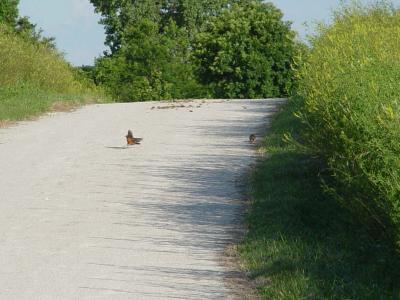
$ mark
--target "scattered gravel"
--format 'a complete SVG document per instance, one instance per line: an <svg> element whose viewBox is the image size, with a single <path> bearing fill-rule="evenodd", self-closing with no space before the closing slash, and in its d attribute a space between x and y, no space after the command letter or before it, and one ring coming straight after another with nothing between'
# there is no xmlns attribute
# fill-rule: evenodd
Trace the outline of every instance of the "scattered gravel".
<svg viewBox="0 0 400 300"><path fill-rule="evenodd" d="M34 300L75 299L235 299L235 293L225 279L235 276L235 272L221 262L220 255L241 229L240 218L243 212L243 197L236 183L255 159L257 146L249 143L249 135L263 132L280 100L213 100L209 101L189 101L171 104L156 102L125 104L90 105L69 113L61 112L50 114L36 121L22 122L0 130L0 225L3 229L0 238L0 299ZM126 147L125 136L129 128L135 137L144 138L140 145Z"/></svg>

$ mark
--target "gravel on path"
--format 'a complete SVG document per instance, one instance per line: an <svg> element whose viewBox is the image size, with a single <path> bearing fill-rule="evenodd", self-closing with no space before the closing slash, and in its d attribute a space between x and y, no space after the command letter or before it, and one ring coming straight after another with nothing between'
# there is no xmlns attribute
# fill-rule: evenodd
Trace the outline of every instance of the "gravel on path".
<svg viewBox="0 0 400 300"><path fill-rule="evenodd" d="M235 292L225 281L236 273L221 262L220 255L241 229L240 218L243 213L243 196L236 183L256 157L256 146L249 143L249 134L262 133L281 100L265 100L232 100L188 101L170 104L158 102L90 105L69 113L52 113L36 121L22 122L0 131L0 226L2 230L0 238L0 299L22 300L121 299L234 299ZM125 136L129 128L134 136L144 138L140 145L126 147Z"/></svg>

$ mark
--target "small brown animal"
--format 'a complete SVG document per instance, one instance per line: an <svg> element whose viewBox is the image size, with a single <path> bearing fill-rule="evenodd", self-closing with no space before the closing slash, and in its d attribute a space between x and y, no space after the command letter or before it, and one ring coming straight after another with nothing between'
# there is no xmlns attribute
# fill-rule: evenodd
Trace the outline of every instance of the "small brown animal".
<svg viewBox="0 0 400 300"><path fill-rule="evenodd" d="M127 145L131 145L140 144L141 138L137 138L133 137L132 131L130 130L128 130L128 134L126 136L127 141Z"/></svg>
<svg viewBox="0 0 400 300"><path fill-rule="evenodd" d="M250 143L254 144L256 140L256 135L255 134L251 134L249 137L249 139Z"/></svg>

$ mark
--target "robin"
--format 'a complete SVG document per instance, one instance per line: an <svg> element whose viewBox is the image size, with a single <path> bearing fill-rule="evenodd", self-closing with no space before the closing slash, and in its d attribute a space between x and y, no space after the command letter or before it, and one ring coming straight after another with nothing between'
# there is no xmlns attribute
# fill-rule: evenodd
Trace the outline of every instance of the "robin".
<svg viewBox="0 0 400 300"><path fill-rule="evenodd" d="M140 144L141 138L137 138L133 137L132 131L130 130L128 130L128 134L126 136L127 141L127 145L131 145Z"/></svg>
<svg viewBox="0 0 400 300"><path fill-rule="evenodd" d="M254 144L256 140L256 135L255 134L251 134L249 137L249 139L250 143Z"/></svg>

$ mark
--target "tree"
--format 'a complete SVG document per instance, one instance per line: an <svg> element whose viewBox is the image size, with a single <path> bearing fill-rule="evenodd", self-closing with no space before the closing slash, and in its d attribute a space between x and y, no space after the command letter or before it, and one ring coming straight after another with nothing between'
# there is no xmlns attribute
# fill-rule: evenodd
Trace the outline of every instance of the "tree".
<svg viewBox="0 0 400 300"><path fill-rule="evenodd" d="M194 77L193 66L190 60L190 33L186 26L181 25L189 21L189 11L194 12L197 5L189 6L189 0L175 1L125 0L115 1L91 0L98 12L102 13L106 31L106 44L110 49L104 56L96 61L95 81L105 85L116 99L126 101L167 99L174 98L198 97L202 90Z"/></svg>
<svg viewBox="0 0 400 300"><path fill-rule="evenodd" d="M125 28L129 26L143 18L149 19L158 24L160 33L167 27L172 19L178 27L186 29L189 36L192 36L197 29L201 27L205 20L210 16L218 14L224 7L228 7L230 3L235 2L239 0L89 0L96 7L96 12L102 15L101 23L105 26L106 36L106 44L110 49L112 55L121 48Z"/></svg>
<svg viewBox="0 0 400 300"><path fill-rule="evenodd" d="M143 19L134 26L126 28L124 41L120 50L113 55L100 58L96 61L95 76L96 82L105 84L116 100L127 101L154 100L191 97L197 96L201 88L194 78L192 67L189 60L187 33L173 22L165 27L165 33L160 35L158 31L158 24L148 19Z"/></svg>
<svg viewBox="0 0 400 300"><path fill-rule="evenodd" d="M295 51L294 34L290 29L290 23L282 21L282 13L271 4L265 4L260 0L91 0L97 12L101 13L106 32L106 44L109 48L102 58L97 59L95 71L96 81L107 86L118 100L137 100L194 97L204 96L209 87L215 90L215 96L232 97L260 97L286 95L291 85L291 62Z"/></svg>
<svg viewBox="0 0 400 300"><path fill-rule="evenodd" d="M19 15L18 8L19 0L1 0L0 3L0 23L2 23L15 27L17 22L18 16Z"/></svg>
<svg viewBox="0 0 400 300"><path fill-rule="evenodd" d="M30 40L35 43L39 43L47 46L52 49L56 49L55 43L55 39L52 37L48 38L42 36L42 30L37 30L36 25L31 23L28 17L19 17L19 9L18 11L19 0L0 0L0 24L5 24L10 31L14 34L15 33L25 38Z"/></svg>
<svg viewBox="0 0 400 300"><path fill-rule="evenodd" d="M282 20L283 13L272 4L259 1L252 1L244 5L235 4L229 9L224 10L220 15L213 17L207 22L203 31L197 34L194 44L194 59L198 67L197 71L200 81L204 84L209 84L213 86L216 97L241 98L271 97L287 95L293 82L292 61L296 52L295 33L290 29L291 24Z"/></svg>
<svg viewBox="0 0 400 300"><path fill-rule="evenodd" d="M20 17L19 19L18 17L15 27L15 32L20 35L24 38L30 40L34 43L39 43L44 45L52 49L56 49L55 41L55 37L43 37L42 32L44 32L40 29L36 29L37 25L30 22L28 17Z"/></svg>

